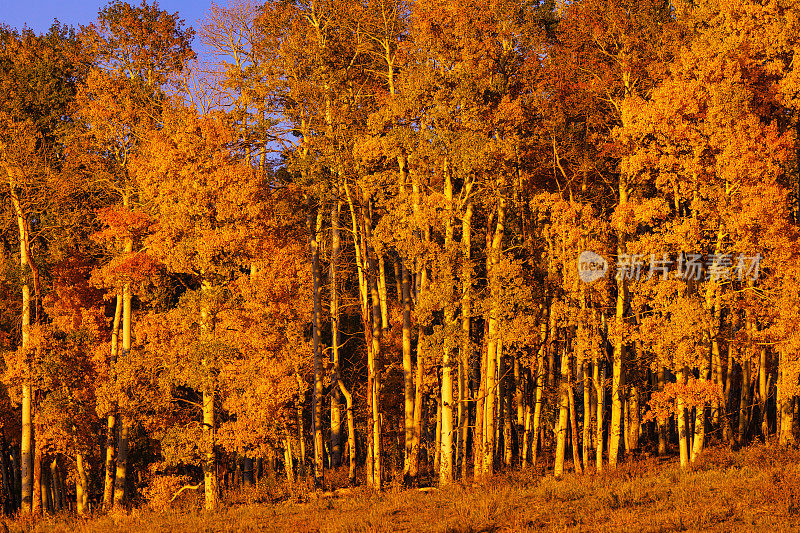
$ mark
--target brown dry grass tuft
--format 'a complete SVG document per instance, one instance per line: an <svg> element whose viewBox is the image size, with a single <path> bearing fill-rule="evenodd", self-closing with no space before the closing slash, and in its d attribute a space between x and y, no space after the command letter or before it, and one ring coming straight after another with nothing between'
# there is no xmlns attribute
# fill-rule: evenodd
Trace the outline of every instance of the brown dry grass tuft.
<svg viewBox="0 0 800 533"><path fill-rule="evenodd" d="M576 531L790 531L800 529L800 450L757 445L735 453L725 448L709 449L693 467L684 473L674 462L645 457L607 473L567 474L561 481L529 470L509 471L480 484L428 491L403 490L397 485L381 494L361 488L309 498L297 489L276 481L228 495L228 508L215 513L205 513L193 502L183 508L170 508L157 513L151 510L134 510L127 514L99 516L84 521L65 516L49 518L36 524L7 522L11 531L98 532L172 532L278 531L283 533L425 531L435 532Z"/></svg>

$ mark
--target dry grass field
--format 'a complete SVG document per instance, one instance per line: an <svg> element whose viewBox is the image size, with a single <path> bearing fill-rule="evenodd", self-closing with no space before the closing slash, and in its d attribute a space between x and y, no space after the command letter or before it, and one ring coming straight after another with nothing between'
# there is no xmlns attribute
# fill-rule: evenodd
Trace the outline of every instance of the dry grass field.
<svg viewBox="0 0 800 533"><path fill-rule="evenodd" d="M459 485L443 490L410 490L392 487L380 494L362 489L342 490L310 497L299 487L265 485L230 495L225 510L211 514L199 510L200 498L194 494L164 510L135 509L125 514L99 515L81 520L68 517L50 517L35 523L7 522L8 531L87 532L225 532L229 531L324 532L374 532L407 531L455 532L556 531L800 531L800 451L769 446L755 446L736 452L720 448L708 450L702 460L689 471L682 473L674 461L646 458L631 462L611 473L577 475L569 474L560 480L528 470L497 475L488 482L466 487Z"/></svg>

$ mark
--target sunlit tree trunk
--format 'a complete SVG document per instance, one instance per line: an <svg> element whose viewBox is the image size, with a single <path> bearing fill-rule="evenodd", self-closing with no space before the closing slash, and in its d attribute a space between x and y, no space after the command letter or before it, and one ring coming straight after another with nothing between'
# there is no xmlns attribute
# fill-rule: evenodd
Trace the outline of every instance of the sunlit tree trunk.
<svg viewBox="0 0 800 533"><path fill-rule="evenodd" d="M582 452L583 467L588 468L590 460L590 453L592 437L592 389L589 375L591 370L589 358L585 358L581 364L583 377L582 383L583 387L583 418L582 437L583 441Z"/></svg>
<svg viewBox="0 0 800 533"><path fill-rule="evenodd" d="M751 365L750 354L748 350L745 360L741 363L742 370L739 405L739 418L737 436L737 441L740 445L744 444L749 423L749 411L751 375Z"/></svg>
<svg viewBox="0 0 800 533"><path fill-rule="evenodd" d="M124 413L120 413L119 436L118 442L114 494L114 507L120 507L124 504L127 480L127 461L128 453L129 421ZM129 282L123 286L122 332L122 355L126 357L129 353L131 345L131 325L132 301L131 286Z"/></svg>
<svg viewBox="0 0 800 533"><path fill-rule="evenodd" d="M781 347L778 352L779 356L778 366L779 370L779 380L777 390L777 405L778 441L780 445L787 445L794 444L795 438L793 431L793 410L794 396L790 393L796 383L797 375L789 370L787 348Z"/></svg>
<svg viewBox="0 0 800 533"><path fill-rule="evenodd" d="M86 471L85 460L83 454L79 453L76 456L76 511L78 515L84 515L88 510L88 476Z"/></svg>
<svg viewBox="0 0 800 533"><path fill-rule="evenodd" d="M581 463L578 431L574 391L573 372L570 368L569 372L568 395L569 409L571 443L574 469L578 473L582 473L583 471Z"/></svg>
<svg viewBox="0 0 800 533"><path fill-rule="evenodd" d="M338 383L340 391L345 399L346 411L346 417L348 432L348 447L349 469L349 482L351 486L355 484L356 468L356 444L355 427L353 409L353 399L351 394L340 380Z"/></svg>
<svg viewBox="0 0 800 533"><path fill-rule="evenodd" d="M478 392L475 404L475 429L473 437L473 478L477 480L483 475L483 452L486 440L484 432L486 386L488 362L487 359L487 351L485 347L488 340L488 321L484 321L484 326L483 345L480 350L479 362L476 366L476 372L479 378Z"/></svg>
<svg viewBox="0 0 800 533"><path fill-rule="evenodd" d="M331 350L333 365L333 381L331 385L331 445L333 465L337 467L341 464L342 449L341 422L341 414L338 384L340 380L339 371L340 358L339 351L339 294L338 265L341 246L339 222L340 218L340 203L337 197L332 204L331 213L331 257L329 269L330 287Z"/></svg>
<svg viewBox="0 0 800 533"><path fill-rule="evenodd" d="M314 384L312 400L312 411L314 454L314 480L315 488L321 488L323 477L323 458L324 454L322 430L323 375L320 336L321 306L319 260L318 241L322 217L322 210L320 209L315 226L313 215L309 212L308 223L310 246L313 289L313 322L312 343L314 366Z"/></svg>
<svg viewBox="0 0 800 533"><path fill-rule="evenodd" d="M126 495L129 428L130 422L126 413L120 413L119 422L119 435L117 449L117 455L114 494L114 507L120 507L125 503ZM128 280L123 286L122 297L122 357L128 357L131 348L132 318L132 289L131 284ZM124 252L129 255L133 250L133 242L131 237L125 237ZM129 196L126 192L123 198L123 206L129 207Z"/></svg>
<svg viewBox="0 0 800 533"><path fill-rule="evenodd" d="M615 468L617 464L622 433L623 399L623 367L625 355L625 336L623 332L625 327L625 311L628 295L628 288L626 276L622 275L617 278L617 293L616 298L614 348L612 366L612 401L611 424L609 434L608 463L610 468ZM619 196L619 206L625 206L628 202L628 188L625 178L621 175L618 188ZM621 228L617 233L617 252L618 256L626 253L626 242L627 236Z"/></svg>
<svg viewBox="0 0 800 533"><path fill-rule="evenodd" d="M661 419L657 419L658 443L658 455L663 457L666 453L667 445L667 424L665 420ZM663 366L659 366L657 374L657 391L663 391L665 384L665 370Z"/></svg>
<svg viewBox="0 0 800 533"><path fill-rule="evenodd" d="M294 470L293 457L289 427L285 427L284 448L284 464L287 481L290 485L294 483Z"/></svg>
<svg viewBox="0 0 800 533"><path fill-rule="evenodd" d="M595 354L593 380L597 397L596 406L596 472L603 472L604 435L605 391L606 370L603 361L603 354L606 344L606 322L604 313L599 313L601 318L601 339L603 339L599 348Z"/></svg>
<svg viewBox="0 0 800 533"><path fill-rule="evenodd" d="M678 437L678 441L680 453L680 464L682 468L688 467L689 461L689 456L688 427L685 402L681 396L678 396L677 402L677 415ZM677 380L680 385L686 383L686 371L682 369L677 372Z"/></svg>
<svg viewBox="0 0 800 533"><path fill-rule="evenodd" d="M525 452L532 454L530 459L525 462L536 465L538 454L540 429L544 387L545 383L545 367L544 363L546 352L547 325L543 324L541 328L542 331L540 335L542 344L538 352L535 389L535 395L533 411L532 425L529 438L530 444L530 452Z"/></svg>
<svg viewBox="0 0 800 533"><path fill-rule="evenodd" d="M487 360L486 391L484 411L484 444L482 470L484 475L490 475L494 472L495 434L494 415L496 394L495 390L497 369L496 368L496 361L498 334L500 288L497 277L496 268L500 261L501 246L504 235L506 200L502 197L498 200L496 225L489 252L491 258L489 278L491 297L489 315L489 322L487 346ZM490 226L487 231L492 231Z"/></svg>
<svg viewBox="0 0 800 533"><path fill-rule="evenodd" d="M365 245L364 252L370 272L369 282L372 304L372 319L371 350L368 354L368 370L372 379L369 392L372 398L372 413L373 467L373 481L375 488L381 490L383 481L382 444L382 432L380 410L381 368L381 338L382 334L380 298L378 288L378 272L374 250L370 244L372 240L372 225L370 200L365 190L364 195L363 217Z"/></svg>
<svg viewBox="0 0 800 533"><path fill-rule="evenodd" d="M425 335L424 325L420 324L418 330L417 353L416 368L414 386L415 393L414 398L414 407L410 470L409 476L414 484L418 483L419 467L419 452L421 441L422 419L422 407L423 381L425 370L425 352L423 348ZM427 271L425 266L418 261L416 269L416 286L417 300L421 293L427 289ZM415 216L420 213L420 185L416 179L412 179L412 205ZM429 234L427 230L423 237L429 240Z"/></svg>
<svg viewBox="0 0 800 533"><path fill-rule="evenodd" d="M377 261L378 265L377 280L380 307L381 327L383 331L388 331L389 327L388 302L387 293L385 258L384 254L380 254Z"/></svg>
<svg viewBox="0 0 800 533"><path fill-rule="evenodd" d="M116 414L113 409L107 419L107 428L105 458L105 470L103 500L103 504L104 508L109 509L113 504L114 489L115 457ZM110 358L109 358L112 369L116 363L118 353L119 344L118 340L120 328L123 303L123 297L118 293L116 296L116 301L114 318L111 335Z"/></svg>
<svg viewBox="0 0 800 533"><path fill-rule="evenodd" d="M462 469L461 476L462 480L466 479L467 467L467 447L469 419L467 398L472 346L470 337L471 323L472 279L471 250L471 241L473 206L471 199L468 195L466 201L465 212L462 219L462 234L461 243L462 257L461 282L461 328L462 340L460 346L460 367L461 371L459 397L459 420L462 462Z"/></svg>
<svg viewBox="0 0 800 533"><path fill-rule="evenodd" d="M204 353L208 348L204 348L202 363L205 381L202 392L203 440L203 469L204 477L205 509L210 511L216 509L219 504L219 488L217 476L216 441L215 391L212 363L209 358L212 354ZM200 335L202 344L209 344L213 333L214 325L209 306L208 298L210 297L211 286L210 282L204 279L201 286L202 296L200 323L201 327Z"/></svg>
<svg viewBox="0 0 800 533"><path fill-rule="evenodd" d="M414 437L414 377L412 361L411 342L411 279L410 272L405 261L401 264L402 278L402 291L403 307L402 318L403 322L402 327L403 370L404 384L404 480L406 484L410 483L412 448Z"/></svg>
<svg viewBox="0 0 800 533"><path fill-rule="evenodd" d="M299 473L303 476L305 473L305 467L307 458L305 438L304 416L303 407L304 400L305 384L299 371L299 367L295 367L295 379L298 386L299 396L296 406L297 432L299 447Z"/></svg>
<svg viewBox="0 0 800 533"><path fill-rule="evenodd" d="M766 411L766 404L768 383L767 352L766 347L761 347L759 357L759 381L758 385L759 389L759 405L761 428L761 432L764 439L766 442L768 435L768 419Z"/></svg>
<svg viewBox="0 0 800 533"><path fill-rule="evenodd" d="M511 466L513 459L513 453L512 420L515 415L513 407L513 395L516 388L513 379L513 374L509 368L507 359L504 355L502 341L498 340L497 346L498 368L503 368L500 373L502 386L501 389L501 396L499 404L503 406L501 410L502 416L499 423L502 423L503 439L503 454L502 459L505 466Z"/></svg>
<svg viewBox="0 0 800 533"><path fill-rule="evenodd" d="M559 410L556 431L556 448L554 474L557 478L563 476L568 425L569 405L569 382L567 352L566 346L561 347L560 362L560 378L558 393L558 402Z"/></svg>
<svg viewBox="0 0 800 533"><path fill-rule="evenodd" d="M35 425L34 446L34 460L33 468L34 472L33 481L33 500L32 511L34 516L40 516L42 513L43 502L42 483L42 463L43 459L42 450L44 443L41 436L42 430L41 424L37 422Z"/></svg>
<svg viewBox="0 0 800 533"><path fill-rule="evenodd" d="M421 346L424 339L424 328L420 325L418 335L417 356L414 387L415 393L414 399L413 434L411 451L410 472L410 477L413 484L417 484L420 469L419 466L419 452L421 440L423 397L423 379L425 371L425 353Z"/></svg>
<svg viewBox="0 0 800 533"><path fill-rule="evenodd" d="M442 365L441 408L441 431L440 440L441 444L439 468L439 483L442 487L453 482L453 465L452 461L453 441L453 360L453 348L450 335L446 335L444 341ZM453 196L452 183L449 168L445 162L444 175L444 194L447 205L448 216L445 222L445 230L444 249L448 251L453 244ZM452 296L455 287L451 287L444 299L444 321L446 330L452 330L454 323L454 304ZM451 269L450 265L445 265L443 269ZM447 272L446 277L450 279L451 272Z"/></svg>
<svg viewBox="0 0 800 533"><path fill-rule="evenodd" d="M16 183L14 169L6 167L9 180L9 189L18 227L20 243L20 268L23 278L22 291L21 346L27 373L31 371L29 365L31 345L30 333L31 319L31 303L29 279L29 273L32 269L29 254L29 234L26 220L16 190ZM23 379L21 405L22 424L21 435L21 514L30 513L32 504L33 474L33 454L32 410L33 394L32 387L29 381L30 376L25 375Z"/></svg>
<svg viewBox="0 0 800 533"><path fill-rule="evenodd" d="M729 416L731 401L731 395L733 383L733 372L735 361L734 355L736 350L731 346L729 346L726 370L723 383L724 387L723 392L721 424L722 424L722 434L724 442L730 442L734 437L732 434L733 430L731 421ZM733 318L734 322L733 325L734 328L738 327L738 315L734 313Z"/></svg>

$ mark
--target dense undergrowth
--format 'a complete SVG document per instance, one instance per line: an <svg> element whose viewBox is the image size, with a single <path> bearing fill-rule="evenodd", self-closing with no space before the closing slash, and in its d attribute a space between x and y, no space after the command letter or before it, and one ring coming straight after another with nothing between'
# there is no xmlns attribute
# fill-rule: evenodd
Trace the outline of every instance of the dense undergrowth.
<svg viewBox="0 0 800 533"><path fill-rule="evenodd" d="M141 508L78 520L67 515L47 517L35 523L7 520L8 531L119 532L214 531L351 532L415 531L466 532L554 530L597 531L788 531L800 529L800 450L755 444L736 453L726 448L711 448L689 469L683 472L674 460L647 456L626 464L612 472L579 474L569 473L559 480L530 469L503 472L482 483L467 486L456 485L444 490L404 489L395 483L382 493L360 488L313 494L305 483L290 486L275 480L229 493L226 508L210 514L201 510L201 494L189 490L164 509Z"/></svg>

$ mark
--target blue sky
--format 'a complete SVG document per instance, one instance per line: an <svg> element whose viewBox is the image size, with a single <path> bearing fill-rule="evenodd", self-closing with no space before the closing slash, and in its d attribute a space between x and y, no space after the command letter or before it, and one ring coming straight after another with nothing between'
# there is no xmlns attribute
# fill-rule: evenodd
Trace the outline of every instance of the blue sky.
<svg viewBox="0 0 800 533"><path fill-rule="evenodd" d="M14 28L21 29L25 24L37 33L41 33L47 31L54 19L58 19L61 23L74 26L85 25L95 21L98 11L107 5L107 0L84 1L78 0L0 0L0 22ZM177 12L184 21L186 26L191 26L198 30L201 21L211 4L211 0L162 0L158 2L160 8L171 13ZM127 0L134 5L139 4L142 0ZM226 0L218 0L217 4L225 4ZM195 41L195 47L200 44Z"/></svg>

